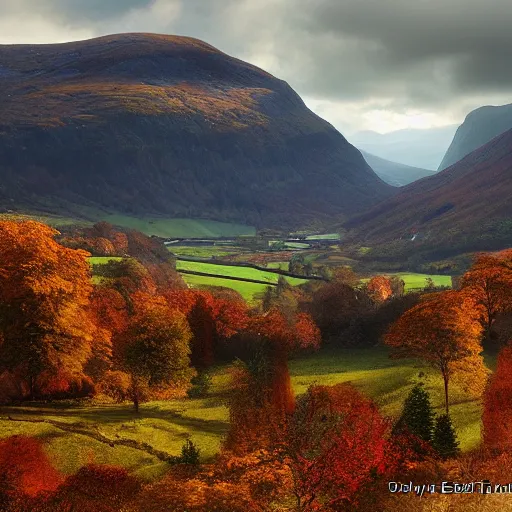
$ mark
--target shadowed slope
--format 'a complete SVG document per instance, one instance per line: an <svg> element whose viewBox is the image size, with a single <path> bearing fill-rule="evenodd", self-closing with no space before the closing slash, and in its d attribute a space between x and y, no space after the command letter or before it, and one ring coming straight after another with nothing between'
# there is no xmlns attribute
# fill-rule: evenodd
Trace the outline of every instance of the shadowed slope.
<svg viewBox="0 0 512 512"><path fill-rule="evenodd" d="M231 57L196 39L148 34L126 34L55 45L18 45L0 46L0 168L0 204L45 209L62 214L70 203L107 208L136 215L155 214L245 222L254 225L299 225L357 213L391 195L394 191L377 177L358 152L332 126L308 110L297 94L284 82L251 65Z"/></svg>

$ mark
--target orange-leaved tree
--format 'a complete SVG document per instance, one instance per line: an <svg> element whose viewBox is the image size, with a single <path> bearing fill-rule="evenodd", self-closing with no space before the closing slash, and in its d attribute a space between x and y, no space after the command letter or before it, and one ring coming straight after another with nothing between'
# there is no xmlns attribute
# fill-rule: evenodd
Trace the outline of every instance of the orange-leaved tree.
<svg viewBox="0 0 512 512"><path fill-rule="evenodd" d="M451 377L464 377L464 383L467 390L475 395L482 394L487 376L487 371L481 355L482 349L480 341L482 327L478 320L479 316L478 308L472 296L456 291L449 291L433 294L411 309L405 312L390 328L385 338L386 344L393 348L392 358L419 358L440 371L444 381L445 403L447 414L449 409L448 388Z"/></svg>
<svg viewBox="0 0 512 512"><path fill-rule="evenodd" d="M496 369L490 380L484 395L484 409L482 418L483 424L483 438L484 444L487 448L502 450L512 448L512 347L508 346L500 350Z"/></svg>
<svg viewBox="0 0 512 512"><path fill-rule="evenodd" d="M481 321L484 328L487 339L490 338L491 330L498 314L507 311L512 311L512 254L509 250L504 252L493 254L482 253L477 256L471 268L464 275L461 282L462 289L471 294L481 307Z"/></svg>
<svg viewBox="0 0 512 512"><path fill-rule="evenodd" d="M84 365L91 353L92 334L96 329L87 311L92 286L87 252L63 247L54 240L57 231L45 225L32 221L19 222L3 221L0 225L0 332L3 340L0 346L0 369L23 376L28 385L30 396L34 397L36 380L42 372L81 375Z"/></svg>
<svg viewBox="0 0 512 512"><path fill-rule="evenodd" d="M249 323L244 336L254 350L246 363L240 363L233 369L230 407L230 431L225 445L228 449L241 453L250 451L259 445L263 446L268 442L271 431L279 430L287 415L294 411L295 398L292 390L288 366L288 356L293 349L316 348L320 345L320 332L308 314L300 312L290 319L275 309L263 314L255 314L249 318Z"/></svg>
<svg viewBox="0 0 512 512"><path fill-rule="evenodd" d="M372 277L366 286L367 293L374 302L379 303L383 302L392 296L393 292L390 279L384 276L379 275Z"/></svg>

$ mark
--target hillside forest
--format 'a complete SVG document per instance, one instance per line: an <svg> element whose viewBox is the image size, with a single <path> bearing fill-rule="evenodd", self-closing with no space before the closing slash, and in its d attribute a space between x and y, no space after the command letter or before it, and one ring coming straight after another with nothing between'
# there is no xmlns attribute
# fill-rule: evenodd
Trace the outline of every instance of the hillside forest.
<svg viewBox="0 0 512 512"><path fill-rule="evenodd" d="M431 280L424 289L406 293L401 278L379 275L363 280L348 267L338 265L328 278L292 286L282 277L253 303L247 303L238 292L224 288L189 288L176 270L176 261L159 239L104 223L59 231L35 221L0 221L0 510L7 512L71 511L218 512L397 510L434 510L467 511L505 510L506 494L458 494L390 492L390 482L422 484L487 480L505 484L512 467L512 387L510 376L512 369L512 252L480 253L453 289L436 287ZM312 381L294 381L291 369L323 360L343 366L358 351L385 354L383 361L351 380L337 379L349 366L335 375L326 365ZM412 370L400 385L402 394L385 393L386 379L379 379L379 390L366 393L363 383L370 373L390 369L399 381L404 360ZM480 438L466 444L451 413L476 416ZM219 425L218 443L209 450L195 439L199 429L211 433ZM193 421L183 422L191 403L203 409ZM392 399L397 403L392 415L385 402ZM66 450L55 451L67 439Z"/></svg>

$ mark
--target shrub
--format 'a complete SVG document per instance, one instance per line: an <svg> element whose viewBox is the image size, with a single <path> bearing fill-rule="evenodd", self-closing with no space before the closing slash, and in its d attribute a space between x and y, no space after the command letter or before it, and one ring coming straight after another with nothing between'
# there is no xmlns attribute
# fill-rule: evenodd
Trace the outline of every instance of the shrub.
<svg viewBox="0 0 512 512"><path fill-rule="evenodd" d="M97 389L99 393L109 397L117 403L121 403L130 399L130 393L131 379L128 374L120 371L107 371L98 385Z"/></svg>
<svg viewBox="0 0 512 512"><path fill-rule="evenodd" d="M184 464L198 465L200 457L200 450L192 441L188 439L182 447L180 459L180 462Z"/></svg>
<svg viewBox="0 0 512 512"><path fill-rule="evenodd" d="M192 378L191 382L192 386L188 392L188 398L198 398L203 397L207 395L211 388L212 382L211 376L206 372L201 372L196 376Z"/></svg>

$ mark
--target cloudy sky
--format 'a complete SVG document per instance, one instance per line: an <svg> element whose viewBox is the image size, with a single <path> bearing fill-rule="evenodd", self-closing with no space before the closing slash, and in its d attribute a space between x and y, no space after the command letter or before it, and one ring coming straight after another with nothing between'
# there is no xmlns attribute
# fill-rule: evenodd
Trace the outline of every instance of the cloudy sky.
<svg viewBox="0 0 512 512"><path fill-rule="evenodd" d="M194 36L204 40L225 52L259 66L288 82L313 110L333 124L346 135L362 130L385 132L411 127L424 128L460 123L470 110L485 104L512 103L512 68L510 61L512 14L511 0L338 0L0 0L0 43L45 43L71 41L118 32L152 32Z"/></svg>

